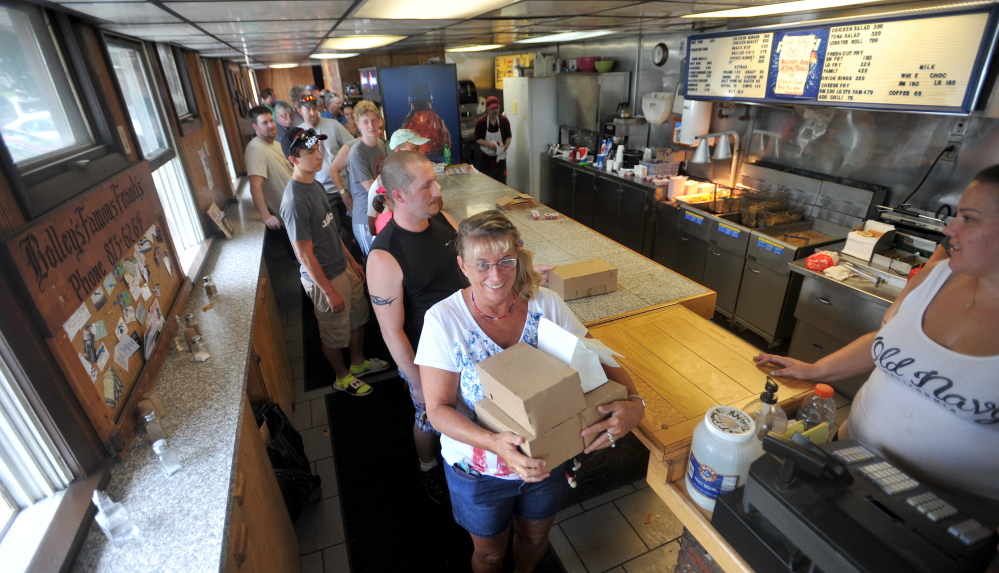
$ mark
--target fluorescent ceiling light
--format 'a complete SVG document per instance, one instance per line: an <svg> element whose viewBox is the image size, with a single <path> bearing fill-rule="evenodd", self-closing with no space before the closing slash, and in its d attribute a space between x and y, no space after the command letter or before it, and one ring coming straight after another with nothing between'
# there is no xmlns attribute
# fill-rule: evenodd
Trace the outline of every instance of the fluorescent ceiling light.
<svg viewBox="0 0 999 573"><path fill-rule="evenodd" d="M517 0L464 0L460 2L415 2L411 0L368 0L350 17L365 19L400 19L433 20L464 19L469 18L510 5Z"/></svg>
<svg viewBox="0 0 999 573"><path fill-rule="evenodd" d="M348 53L315 53L310 55L310 58L317 59L341 59L353 57L360 54L356 52L350 52Z"/></svg>
<svg viewBox="0 0 999 573"><path fill-rule="evenodd" d="M376 48L388 45L403 40L407 36L372 35L370 36L349 36L330 38L324 41L322 47L334 50L359 50Z"/></svg>
<svg viewBox="0 0 999 573"><path fill-rule="evenodd" d="M878 0L799 0L797 1L711 12L684 15L683 18L730 18L755 17L795 12L825 9L870 3Z"/></svg>
<svg viewBox="0 0 999 573"><path fill-rule="evenodd" d="M608 35L616 32L608 30L592 30L588 31L566 32L550 35L530 38L522 40L518 40L518 43L552 43L567 42Z"/></svg>
<svg viewBox="0 0 999 573"><path fill-rule="evenodd" d="M294 68L299 66L299 63L280 63L276 64L270 64L269 67L275 69L279 69Z"/></svg>
<svg viewBox="0 0 999 573"><path fill-rule="evenodd" d="M503 44L492 44L490 45L478 45L468 46L449 48L445 49L446 52L475 52L482 51L491 50L503 47Z"/></svg>

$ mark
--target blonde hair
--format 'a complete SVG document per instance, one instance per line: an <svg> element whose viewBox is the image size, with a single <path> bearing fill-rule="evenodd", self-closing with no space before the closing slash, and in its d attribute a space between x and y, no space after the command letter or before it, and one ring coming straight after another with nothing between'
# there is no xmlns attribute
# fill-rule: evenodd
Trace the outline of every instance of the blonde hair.
<svg viewBox="0 0 999 573"><path fill-rule="evenodd" d="M355 120L359 119L365 115L373 113L380 118L381 116L375 103L368 100L362 100L354 106L354 114Z"/></svg>
<svg viewBox="0 0 999 573"><path fill-rule="evenodd" d="M513 292L516 297L529 301L537 294L541 279L540 274L534 270L532 253L521 245L521 237L519 231L505 215L496 210L489 210L467 218L460 223L455 244L456 251L463 261L471 261L486 253L492 254L505 252L511 249L515 250L518 262L513 288Z"/></svg>

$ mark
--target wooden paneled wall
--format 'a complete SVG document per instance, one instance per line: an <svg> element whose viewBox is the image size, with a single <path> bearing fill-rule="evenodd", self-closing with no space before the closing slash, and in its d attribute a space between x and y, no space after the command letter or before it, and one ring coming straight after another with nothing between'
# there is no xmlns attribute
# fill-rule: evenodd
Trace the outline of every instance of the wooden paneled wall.
<svg viewBox="0 0 999 573"><path fill-rule="evenodd" d="M429 59L437 57L444 58L444 45L418 51L414 50L402 52L389 52L368 54L340 60L327 60L327 62L334 62L338 73L329 75L338 77L341 85L329 88L342 94L344 90L343 85L350 83L360 83L359 69L373 67L387 67L425 64Z"/></svg>
<svg viewBox="0 0 999 573"><path fill-rule="evenodd" d="M294 104L289 98L290 89L295 85L309 85L315 83L312 66L300 66L296 68L284 69L259 69L255 71L260 90L269 87L275 90L276 98Z"/></svg>
<svg viewBox="0 0 999 573"><path fill-rule="evenodd" d="M252 130L245 119L241 117L231 96L226 76L226 65L223 60L216 58L205 58L211 78L212 83L217 91L216 96L221 117L219 119L225 131L230 153L237 176L242 176L246 174L246 169L244 156L245 142L252 138Z"/></svg>

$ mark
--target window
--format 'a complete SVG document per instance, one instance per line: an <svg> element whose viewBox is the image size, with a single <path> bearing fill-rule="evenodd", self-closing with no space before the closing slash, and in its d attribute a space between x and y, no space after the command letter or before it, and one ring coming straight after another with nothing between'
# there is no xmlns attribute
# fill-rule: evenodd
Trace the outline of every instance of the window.
<svg viewBox="0 0 999 573"><path fill-rule="evenodd" d="M184 56L182 50L167 44L160 43L156 45L160 61L167 84L169 96L174 108L181 129L181 133L185 135L200 127L200 121L198 121L198 112Z"/></svg>
<svg viewBox="0 0 999 573"><path fill-rule="evenodd" d="M177 252L186 271L190 270L186 263L196 259L204 250L205 237L189 183L180 160L174 149L174 138L165 127L163 106L159 96L162 92L150 74L144 44L106 35L105 39L115 75L143 154L149 160L153 178ZM165 45L159 43L158 50Z"/></svg>
<svg viewBox="0 0 999 573"><path fill-rule="evenodd" d="M83 57L76 42L76 28L64 14L51 14L32 4L0 0L0 131L7 153L0 153L0 164L12 181L27 218L31 219L104 179L127 165L127 159L112 136L108 115L90 82Z"/></svg>
<svg viewBox="0 0 999 573"><path fill-rule="evenodd" d="M149 78L145 56L140 44L116 40L108 38L108 50L115 74L119 82L122 95L144 158L150 161L153 171L174 155L168 143L166 130L157 110L157 98Z"/></svg>
<svg viewBox="0 0 999 573"><path fill-rule="evenodd" d="M228 140L222 121L222 117L218 101L218 97L214 83L212 79L209 61L207 58L200 58L202 73L205 84L211 103L226 163L227 170L231 181L235 182L237 178L232 158Z"/></svg>

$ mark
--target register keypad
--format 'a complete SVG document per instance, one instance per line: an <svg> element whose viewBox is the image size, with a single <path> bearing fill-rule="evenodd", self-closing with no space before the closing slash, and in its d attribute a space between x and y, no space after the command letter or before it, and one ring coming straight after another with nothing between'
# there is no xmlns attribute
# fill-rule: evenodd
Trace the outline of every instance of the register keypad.
<svg viewBox="0 0 999 573"><path fill-rule="evenodd" d="M920 484L887 462L882 461L858 468L859 472L877 485L887 494L893 495L917 488Z"/></svg>

